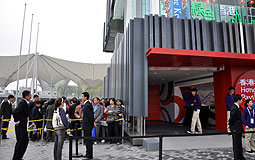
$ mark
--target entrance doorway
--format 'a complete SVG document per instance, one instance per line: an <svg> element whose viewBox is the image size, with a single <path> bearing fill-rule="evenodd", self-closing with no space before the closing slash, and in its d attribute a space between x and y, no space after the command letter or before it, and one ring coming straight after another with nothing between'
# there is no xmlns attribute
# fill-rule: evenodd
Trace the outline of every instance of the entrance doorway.
<svg viewBox="0 0 255 160"><path fill-rule="evenodd" d="M201 122L205 132L215 132L215 114L214 85L213 76L214 72L219 72L219 68L213 67L149 67L149 95L148 116L146 119L146 134L167 133L184 133L189 129L193 112L190 106L192 98L191 89L195 86L198 90L198 94L201 100L202 104L200 116Z"/></svg>

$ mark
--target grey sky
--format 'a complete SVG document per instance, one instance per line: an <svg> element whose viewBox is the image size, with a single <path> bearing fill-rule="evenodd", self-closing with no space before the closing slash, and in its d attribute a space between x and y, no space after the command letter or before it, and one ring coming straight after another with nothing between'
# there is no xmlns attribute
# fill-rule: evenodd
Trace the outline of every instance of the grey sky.
<svg viewBox="0 0 255 160"><path fill-rule="evenodd" d="M68 60L87 63L110 63L111 57L112 54L107 53L103 53L102 45L103 33L103 26L106 16L106 0L101 0L97 1L93 0L0 0L0 56L18 55L19 53L20 40L24 7L24 4L27 3L27 8L25 26L23 51L22 54L28 54L28 45L31 16L34 12L33 40L32 41L31 52L35 52L35 41L36 37L37 23L40 22L40 29L38 49L38 53Z"/></svg>

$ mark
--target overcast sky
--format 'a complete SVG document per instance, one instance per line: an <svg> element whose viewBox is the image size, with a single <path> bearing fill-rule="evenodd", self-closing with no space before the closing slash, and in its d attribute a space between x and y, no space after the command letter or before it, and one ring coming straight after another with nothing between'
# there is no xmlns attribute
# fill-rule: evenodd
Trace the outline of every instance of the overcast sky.
<svg viewBox="0 0 255 160"><path fill-rule="evenodd" d="M28 46L31 17L32 13L34 14L33 37L31 48L31 52L35 53L35 43L36 39L37 23L40 22L40 30L39 37L38 52L42 54L73 61L88 63L110 63L111 57L112 54L107 53L103 53L103 24L106 18L106 0L101 0L97 1L93 0L0 0L0 56L7 55L18 55L19 53L20 41L24 8L24 4L27 3L27 8L25 26L23 49L22 54L28 54Z"/></svg>
<svg viewBox="0 0 255 160"><path fill-rule="evenodd" d="M72 61L88 63L110 63L112 54L106 53L103 52L103 27L106 17L106 0L98 0L100 1L92 0L0 0L0 56L6 56L19 55L19 51L23 18L25 2L27 5L23 46L22 55L27 54L28 52L28 47L31 18L32 14L34 14L34 18L31 49L31 53L35 53L35 47L37 27L38 22L40 22L40 27L38 48L38 52L41 54ZM10 83L6 89L16 89L16 82ZM24 86L25 82L24 80L20 81L20 86Z"/></svg>

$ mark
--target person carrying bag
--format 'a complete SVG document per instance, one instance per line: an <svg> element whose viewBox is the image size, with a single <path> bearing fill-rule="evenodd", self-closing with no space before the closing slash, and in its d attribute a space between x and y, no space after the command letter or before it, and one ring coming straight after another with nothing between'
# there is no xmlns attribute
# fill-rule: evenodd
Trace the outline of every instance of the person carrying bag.
<svg viewBox="0 0 255 160"><path fill-rule="evenodd" d="M64 108L63 110L64 102L63 98L59 98L55 100L53 117L52 122L52 126L53 124L55 138L54 139L55 144L54 145L54 160L61 160L62 158L62 152L65 136L65 132L67 128L67 134L70 135L71 135L70 128L70 124L69 126L70 121L68 117L67 117Z"/></svg>

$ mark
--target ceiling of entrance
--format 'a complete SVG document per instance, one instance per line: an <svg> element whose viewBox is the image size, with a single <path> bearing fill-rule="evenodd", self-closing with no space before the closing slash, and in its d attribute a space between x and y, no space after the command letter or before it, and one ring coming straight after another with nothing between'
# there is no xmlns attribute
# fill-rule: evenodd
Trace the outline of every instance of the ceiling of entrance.
<svg viewBox="0 0 255 160"><path fill-rule="evenodd" d="M178 70L149 70L149 84L162 84L164 83L173 81L178 83L185 81L191 81L205 79L212 79L213 71L192 70L186 70L182 71Z"/></svg>

